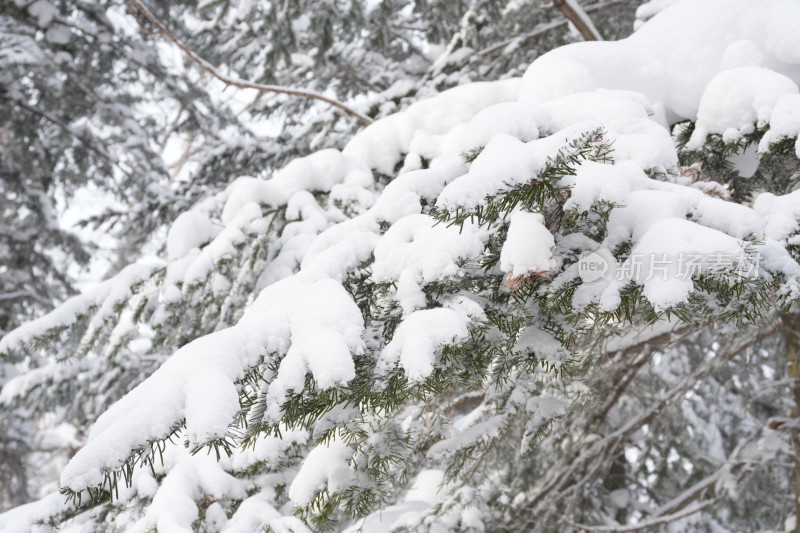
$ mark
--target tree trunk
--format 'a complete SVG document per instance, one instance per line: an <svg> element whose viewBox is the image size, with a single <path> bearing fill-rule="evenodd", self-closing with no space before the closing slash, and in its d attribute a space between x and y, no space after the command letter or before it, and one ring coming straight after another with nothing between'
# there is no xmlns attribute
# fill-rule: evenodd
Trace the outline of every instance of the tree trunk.
<svg viewBox="0 0 800 533"><path fill-rule="evenodd" d="M794 405L790 412L791 419L796 420L800 417L800 312L782 315L782 332L785 343L785 349L787 365L787 376L790 381L791 392ZM794 451L795 464L794 473L795 519L794 533L800 533L800 433L793 428L789 433Z"/></svg>

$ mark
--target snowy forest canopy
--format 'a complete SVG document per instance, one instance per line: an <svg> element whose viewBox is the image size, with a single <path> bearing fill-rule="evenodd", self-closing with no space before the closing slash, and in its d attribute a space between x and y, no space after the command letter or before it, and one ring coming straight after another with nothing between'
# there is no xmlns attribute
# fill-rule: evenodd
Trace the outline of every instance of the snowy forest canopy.
<svg viewBox="0 0 800 533"><path fill-rule="evenodd" d="M800 531L800 89L800 4L795 0L456 0L263 0L176 2L153 0L11 0L0 6L0 512L0 531L386 532L391 531Z"/></svg>

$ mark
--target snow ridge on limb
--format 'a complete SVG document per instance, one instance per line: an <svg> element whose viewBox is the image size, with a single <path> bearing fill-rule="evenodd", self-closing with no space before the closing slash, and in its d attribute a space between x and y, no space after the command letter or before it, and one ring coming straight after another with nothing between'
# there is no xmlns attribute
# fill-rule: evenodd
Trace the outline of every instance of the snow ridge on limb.
<svg viewBox="0 0 800 533"><path fill-rule="evenodd" d="M101 416L91 430L86 446L76 454L62 473L61 484L75 492L108 483L106 474L120 469L131 450L141 450L171 434L184 417L189 445L194 448L227 437L240 408L235 382L242 380L246 372L263 358L287 351L292 344L292 338L310 333L312 338L320 331L328 332L326 340L341 344L345 354L363 351L361 314L341 285L329 279L310 281L296 275L267 287L237 325L194 341L177 352L155 373ZM315 360L286 358L280 364L275 382L276 389L298 386L297 377L304 377L309 367L319 373L319 379L329 386L352 379L352 364L318 366ZM307 308L307 302L319 297L326 305Z"/></svg>
<svg viewBox="0 0 800 533"><path fill-rule="evenodd" d="M338 281L370 256L379 231L377 221L387 217L380 201L374 207L351 220L324 231L309 247L300 272L266 287L237 325L197 340L183 347L152 376L100 417L91 432L86 447L78 452L62 474L62 483L73 494L97 486L113 486L112 479L120 468L129 469L126 450L136 450L140 460L151 461L150 447L186 423L189 447L208 445L226 447L230 427L238 416L239 406L233 401L234 383L241 382L249 371L259 365L270 367L271 355L277 365L265 395L265 420L274 423L280 420L287 392L300 393L309 369L319 389L345 383L354 377L352 357L363 351L361 312ZM443 343L464 341L467 335L466 326L477 316L475 310L467 312L442 309L440 313L451 313L432 334L434 340L421 351L428 358ZM430 281L452 275L460 256L480 253L479 240L463 249L453 248L434 263L418 271ZM428 252L448 250L442 247L458 230L445 228L412 236L412 241ZM402 176L383 193L387 196L417 194L402 186L403 181L427 187L431 184L415 180L414 172ZM406 216L398 216L397 223L409 223L412 217L420 217L421 204L409 204ZM317 301L324 301L327 314L306 316L311 308L323 313ZM417 171L435 175L439 172L434 164L430 169ZM429 372L430 362L422 367L420 377ZM404 270L411 272L420 267L412 263ZM328 340L308 344L314 338ZM430 258L429 253L421 253L419 258ZM333 350L341 342L342 350Z"/></svg>
<svg viewBox="0 0 800 533"><path fill-rule="evenodd" d="M151 449L162 439L174 433L176 428L185 423L189 431L188 440L193 447L210 442L226 448L228 427L233 421L236 410L227 391L233 390L224 384L242 379L247 371L259 364L269 365L261 360L263 351L286 351L266 396L271 399L268 417L273 420L279 418L282 401L288 390L296 393L301 390L306 371L316 369L319 384L336 385L352 378L351 352L359 353L358 345L344 343L341 353L348 356L334 361L332 366L312 353L328 349L337 343L328 342L300 349L305 339L318 338L327 328L312 326L298 326L292 331L282 331L283 338L268 329L266 349L263 340L260 349L248 351L247 346L233 358L238 360L226 366L204 365L212 369L202 373L167 369L184 366L179 361L186 361L186 367L194 368L197 360L208 355L196 344L203 344L202 339L189 344L175 354L176 363L169 364L130 394L134 397L151 398L159 387L148 384L158 380L164 387L180 374L186 385L173 391L169 398L160 398L172 409L161 409L160 417L150 418L145 414L156 408L155 403L134 401L127 398L113 407L111 415L100 417L90 436L90 442L110 428L104 438L98 438L98 449L104 449L99 467L89 479L86 474L88 452L74 459L79 467L65 469L64 484L80 487L77 491L104 484L110 488L120 467L129 472L130 466L118 452L125 447L136 451L138 461L150 462L153 457ZM293 162L267 182L240 178L222 194L196 207L197 212L221 212L221 221L225 226L209 243L203 244L210 232L195 237L194 226L180 221L172 231L172 246L173 261L169 266L164 290L171 295L177 287L202 276L188 276L201 262L206 276L210 274L215 261L202 260L225 234L245 223L250 225L251 231L263 230L264 223L259 222L260 210L253 201L272 207L287 204L287 216L291 216L292 200L306 194L308 190L329 190L335 201L354 202L356 210L369 206L374 200L364 187L371 184L370 173L355 160L327 149L306 158ZM383 203L347 224L338 225L315 240L314 234L325 228L327 222L315 225L314 233L296 233L290 230L300 224L289 222L278 243L283 245L268 264L265 273L287 253L303 260L305 276L281 276L265 289L267 302L283 286L290 286L298 305L317 301L319 287L331 274L340 280L350 268L369 257L378 232L377 219L394 219L402 214L388 212L389 205L396 211L396 203L387 194ZM236 329L252 328L256 319L248 320L255 312L255 304L237 326L209 336L205 344L217 346L216 351L221 353L224 346L242 349L242 343L257 347L259 341L247 336L237 336ZM398 197L430 197L431 180L416 180L409 174L408 186L403 186L404 180L397 180L390 189ZM122 411L132 421L131 412L141 413L139 426L146 426L139 436L120 430L125 424L114 424ZM212 417L216 422L207 422L199 416L183 416L193 404L204 405L221 415ZM221 374L224 378L216 388L221 396L202 396L208 380L217 380ZM307 243L297 252L292 244L292 235L305 238ZM443 167L445 180L464 165L460 164ZM306 285L310 280L316 280L311 285L314 296L295 289ZM342 379L328 371L332 368L338 372L343 368ZM339 308L331 311L333 316L346 316ZM438 164L425 173L431 176L437 173ZM107 446L108 442L117 442L116 451ZM486 91L484 87L476 87L476 95ZM334 331L330 340L335 340L341 332ZM193 250L192 243L200 244L202 248ZM335 298L327 297L321 301L334 302ZM236 248L226 244L230 254ZM198 414L206 409L190 409ZM223 243L231 242L230 238L224 238ZM225 257L215 254L215 260ZM206 221L208 215L199 215ZM419 211L418 201L414 210Z"/></svg>

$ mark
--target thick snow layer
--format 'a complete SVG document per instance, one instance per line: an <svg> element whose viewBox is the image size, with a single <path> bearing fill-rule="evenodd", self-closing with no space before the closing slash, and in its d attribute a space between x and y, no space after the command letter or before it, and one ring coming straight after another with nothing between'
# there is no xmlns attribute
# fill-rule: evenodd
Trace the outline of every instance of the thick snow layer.
<svg viewBox="0 0 800 533"><path fill-rule="evenodd" d="M241 499L247 496L241 481L223 470L212 455L198 454L194 456L182 457L169 471L159 485L145 516L130 529L131 533L148 531L155 527L158 531L190 532L194 531L193 524L199 516L197 502L205 496L213 500L230 499Z"/></svg>
<svg viewBox="0 0 800 533"><path fill-rule="evenodd" d="M762 138L759 144L759 152L768 152L771 144L786 138L793 138L797 139L800 134L800 95L796 94L792 94L783 98L775 104L772 113L769 129ZM796 153L800 158L800 140L796 140L795 148Z"/></svg>
<svg viewBox="0 0 800 533"><path fill-rule="evenodd" d="M353 454L353 449L340 442L335 441L320 445L311 450L301 466L300 470L289 488L289 497L297 506L304 506L309 504L319 490L327 487L329 493L334 493L343 488L354 478L354 472L349 466L349 461Z"/></svg>
<svg viewBox="0 0 800 533"><path fill-rule="evenodd" d="M198 210L190 210L178 216L167 234L167 254L168 260L173 261L184 256L193 249L202 245L214 238L219 233L220 228L209 220L208 216Z"/></svg>
<svg viewBox="0 0 800 533"><path fill-rule="evenodd" d="M421 212L420 199L430 203L435 201L445 185L464 174L468 168L459 154L434 160L428 169L419 169L402 174L388 184L374 205L373 214L379 221L394 222L405 216Z"/></svg>
<svg viewBox="0 0 800 533"><path fill-rule="evenodd" d="M624 205L631 191L637 189L646 188L650 181L638 165L629 162L625 162L615 165L602 164L589 161L581 164L574 176L569 176L562 180L562 184L571 187L571 195L563 207L567 210L574 209L581 213L588 212L598 201L616 205Z"/></svg>
<svg viewBox="0 0 800 533"><path fill-rule="evenodd" d="M0 529L5 533L45 533L51 530L50 526L39 524L40 521L46 521L51 517L68 511L70 507L61 494L55 492L37 501L16 507L0 515Z"/></svg>
<svg viewBox="0 0 800 533"><path fill-rule="evenodd" d="M453 181L444 188L437 200L437 207L450 210L460 207L472 209L486 198L534 179L550 158L555 156L564 143L564 140L579 135L583 130L560 131L559 134L525 143L507 134L498 134L493 137L471 165L467 173Z"/></svg>
<svg viewBox="0 0 800 533"><path fill-rule="evenodd" d="M406 315L425 305L425 298L420 286L457 274L460 270L458 264L460 260L474 258L482 253L486 232L467 222L463 227L442 225L428 215L417 214L407 216L397 221L380 239L375 246L374 253L375 260L372 267L372 279L377 282L398 282L397 298Z"/></svg>
<svg viewBox="0 0 800 533"><path fill-rule="evenodd" d="M497 104L483 109L468 121L455 127L440 135L431 134L424 130L417 132L409 146L409 151L430 159L447 155L457 155L485 146L493 136L502 133L510 135L526 142L538 138L540 133L538 125L545 123L545 111L539 106L533 103L516 101Z"/></svg>
<svg viewBox="0 0 800 533"><path fill-rule="evenodd" d="M273 206L285 205L292 195L300 191L314 191L328 192L338 185L349 187L369 187L372 183L372 172L362 161L349 157L334 149L326 149L314 153L306 157L294 160L278 172L269 180L261 180L250 177L240 177L229 186L225 193L227 198L221 216L222 223L227 224L236 216L243 205L252 202Z"/></svg>
<svg viewBox="0 0 800 533"><path fill-rule="evenodd" d="M541 214L518 211L511 215L507 237L501 251L500 260L500 269L513 278L518 276L539 275L549 272L555 265L552 252L555 247L554 237L544 224L544 218Z"/></svg>
<svg viewBox="0 0 800 533"><path fill-rule="evenodd" d="M714 133L721 134L726 142L736 142L742 136L753 132L756 127L762 127L769 123L776 104L784 98L798 93L797 85L788 77L768 69L757 67L742 67L724 71L713 78L707 86L700 101L695 131L686 147L696 149L701 148L708 134Z"/></svg>
<svg viewBox="0 0 800 533"><path fill-rule="evenodd" d="M381 352L378 362L378 370L384 372L399 363L410 381L420 381L432 374L436 352L445 345L461 343L468 338L468 327L472 321L480 321L485 320L481 306L468 299L463 297L449 303L447 307L415 311L406 316L396 330L392 339Z"/></svg>
<svg viewBox="0 0 800 533"><path fill-rule="evenodd" d="M219 262L235 255L237 245L246 241L248 233L256 233L248 228L263 216L260 208L256 202L247 202L241 206L237 212L220 232L204 247L200 251L187 266L183 276L184 282L187 286L205 279Z"/></svg>
<svg viewBox="0 0 800 533"><path fill-rule="evenodd" d="M692 278L681 274L682 257L688 259L696 255L706 260L698 268L697 274L707 273L709 268L707 260L718 254L735 258L745 256L745 251L738 240L719 231L702 226L682 218L662 217L648 225L631 252L631 257L621 267L631 274L618 283L622 284L631 279L643 285L645 297L658 309L665 309L685 301L693 289ZM646 258L650 261L646 268L636 269L633 262L636 257Z"/></svg>
<svg viewBox="0 0 800 533"><path fill-rule="evenodd" d="M751 41L761 53L766 67L771 68L787 64L796 65L800 62L800 35L793 30L794 22L800 18L800 4L792 0L773 0L766 10L763 2L752 0L682 0L666 8L626 39L614 42L583 42L555 49L535 61L524 74L521 94L523 99L542 102L561 97L567 94L601 89L621 89L643 93L651 103L663 105L671 121L683 118L693 119L697 116L700 100L710 81L720 72L728 46L744 39ZM800 70L793 68L785 71L795 82L800 81Z"/></svg>
<svg viewBox="0 0 800 533"><path fill-rule="evenodd" d="M377 121L360 132L350 141L343 151L344 154L365 161L369 166L384 174L391 175L402 154L407 153L414 137L422 131L432 134L441 134L468 120L489 105L515 100L519 87L520 79L510 79L499 82L479 82L453 88L434 97L414 104L402 113L395 114Z"/></svg>
<svg viewBox="0 0 800 533"><path fill-rule="evenodd" d="M771 193L763 193L757 197L753 207L756 213L762 217L766 224L765 234L768 239L776 241L784 241L789 237L797 233L800 226L800 191L796 191L784 196L777 196Z"/></svg>
<svg viewBox="0 0 800 533"><path fill-rule="evenodd" d="M398 327L391 341L381 353L379 363L384 368L390 368L398 361L410 381L419 381L429 376L433 370L436 350L447 344L454 344L467 339L469 321L468 317L451 309L440 308L416 311L408 315Z"/></svg>
<svg viewBox="0 0 800 533"><path fill-rule="evenodd" d="M62 473L61 483L77 490L102 483L102 470L119 468L129 451L147 445L148 441L164 437L179 420L185 417L191 444L200 445L213 438L224 437L238 410L238 395L232 384L265 355L286 354L295 340L311 333L312 337L323 334L327 342L334 342L341 360L341 350L347 349L350 353L363 351L363 322L360 311L341 284L326 278L311 282L305 276L293 276L267 287L236 326L198 339L181 348L156 372L103 414L91 429L86 446L75 455ZM314 377L318 383L331 384L352 379L352 362L343 366L329 365L329 345L314 344L294 349L293 354L300 352L302 356L293 356L282 362L279 375L295 375L318 371L323 373ZM272 383L270 394L281 398L291 388L297 392L296 382L286 378ZM307 305L310 301L325 302L325 305Z"/></svg>
<svg viewBox="0 0 800 533"><path fill-rule="evenodd" d="M663 171L674 167L677 163L673 142L669 135L662 105L649 102L643 95L631 91L601 90L582 93L571 93L541 104L548 113L547 129L557 137L561 137L562 142L567 139L557 131L571 127L576 132L584 133L591 130L600 125L614 141L614 157L619 160L633 159L644 169L654 169Z"/></svg>
<svg viewBox="0 0 800 533"><path fill-rule="evenodd" d="M273 507L274 495L264 492L258 492L242 501L237 510L228 522L222 533L249 533L260 530L266 526L276 533L311 533L310 529L298 518L291 516L285 516Z"/></svg>

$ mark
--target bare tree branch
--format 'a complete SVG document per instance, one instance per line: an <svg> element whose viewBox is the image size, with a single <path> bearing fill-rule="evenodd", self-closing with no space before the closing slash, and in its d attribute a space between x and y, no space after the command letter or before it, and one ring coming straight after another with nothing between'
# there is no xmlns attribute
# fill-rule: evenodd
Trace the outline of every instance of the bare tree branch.
<svg viewBox="0 0 800 533"><path fill-rule="evenodd" d="M592 22L590 18L575 0L553 0L553 3L575 27L586 41L596 41L603 40L599 32Z"/></svg>
<svg viewBox="0 0 800 533"><path fill-rule="evenodd" d="M339 62L336 58L329 54L328 60L346 75L362 86L374 92L379 93L383 90L368 80L359 75L353 68L346 64Z"/></svg>
<svg viewBox="0 0 800 533"><path fill-rule="evenodd" d="M475 53L473 57L481 57L504 49L508 46L514 44L519 45L532 38L540 36L548 32L567 24L569 20L565 18L561 18L544 24L539 25L531 31L494 44ZM607 1L592 5L587 7L583 12L588 13L601 10L607 7L629 2L631 0L607 0Z"/></svg>
<svg viewBox="0 0 800 533"><path fill-rule="evenodd" d="M184 54L201 68L228 86L253 89L264 92L283 94L321 101L334 107L355 118L365 125L371 124L373 120L341 102L317 92L305 89L298 89L281 86L261 84L224 75L211 64L199 56L177 37L162 23L149 10L140 0L129 0L130 7L139 12L166 38L178 47Z"/></svg>
<svg viewBox="0 0 800 533"><path fill-rule="evenodd" d="M686 517L696 513L717 502L713 499L701 502L686 508L673 514L660 516L634 524L626 525L602 526L596 526L580 524L575 523L565 518L565 521L572 526L584 531L597 531L621 533L626 532L638 531L669 523Z"/></svg>

